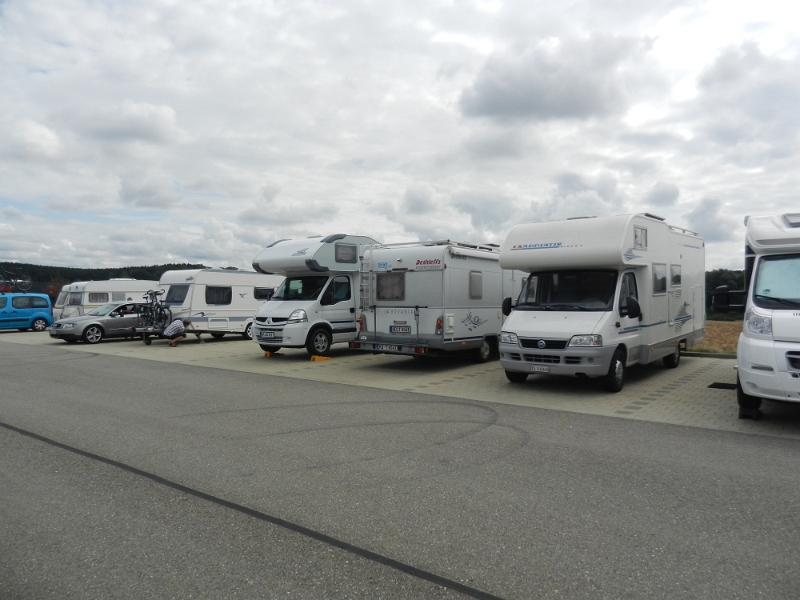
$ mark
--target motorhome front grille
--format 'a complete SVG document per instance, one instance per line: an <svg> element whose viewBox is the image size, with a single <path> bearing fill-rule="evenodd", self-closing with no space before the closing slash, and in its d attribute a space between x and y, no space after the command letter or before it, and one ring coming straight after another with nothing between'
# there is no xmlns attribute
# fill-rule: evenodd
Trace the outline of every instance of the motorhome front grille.
<svg viewBox="0 0 800 600"><path fill-rule="evenodd" d="M524 361L541 364L560 364L561 357L557 355L524 354Z"/></svg>
<svg viewBox="0 0 800 600"><path fill-rule="evenodd" d="M543 340L539 339L521 338L520 341L520 345L524 348L532 348L552 350L562 350L566 348L568 341L566 340L549 340L547 339ZM543 347L538 343L544 342Z"/></svg>
<svg viewBox="0 0 800 600"><path fill-rule="evenodd" d="M289 319L287 318L272 317L271 320L272 323L281 323L285 322ZM270 318L268 317L256 317L256 321L261 323L265 323Z"/></svg>
<svg viewBox="0 0 800 600"><path fill-rule="evenodd" d="M786 355L787 362L790 368L796 370L800 371L800 352L787 352Z"/></svg>
<svg viewBox="0 0 800 600"><path fill-rule="evenodd" d="M267 318L268 317L256 317L256 321L261 323L266 322Z"/></svg>
<svg viewBox="0 0 800 600"><path fill-rule="evenodd" d="M567 356L569 357L565 357L564 362L567 364L580 364L581 362L581 357L573 357Z"/></svg>

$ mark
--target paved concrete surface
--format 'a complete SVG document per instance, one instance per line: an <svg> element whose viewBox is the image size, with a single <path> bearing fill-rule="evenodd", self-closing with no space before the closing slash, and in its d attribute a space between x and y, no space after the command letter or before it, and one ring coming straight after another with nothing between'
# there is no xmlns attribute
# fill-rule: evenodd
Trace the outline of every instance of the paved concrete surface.
<svg viewBox="0 0 800 600"><path fill-rule="evenodd" d="M664 369L661 362L629 369L626 388L620 394L608 394L597 382L532 374L524 384L513 384L507 381L498 361L476 366L463 358L415 360L411 358L355 352L340 346L335 348L331 361L311 362L305 350L283 349L280 356L265 358L257 345L234 336L199 344L193 337L174 349L161 339L148 346L138 341L109 341L96 345L68 344L51 340L46 333L0 333L0 340L19 344L53 346L64 352L86 352L245 372L419 393L565 411L772 436L800 438L800 406L763 402L761 421L739 420L735 391L707 387L713 383L735 384L734 360L685 356L677 369Z"/></svg>

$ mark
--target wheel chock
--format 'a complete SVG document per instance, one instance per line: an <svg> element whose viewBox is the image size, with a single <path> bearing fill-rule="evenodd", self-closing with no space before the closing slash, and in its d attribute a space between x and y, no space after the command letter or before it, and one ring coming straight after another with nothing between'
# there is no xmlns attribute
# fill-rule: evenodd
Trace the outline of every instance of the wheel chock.
<svg viewBox="0 0 800 600"><path fill-rule="evenodd" d="M264 357L282 356L283 355L277 352L265 351L264 353Z"/></svg>
<svg viewBox="0 0 800 600"><path fill-rule="evenodd" d="M310 358L311 361L314 362L331 360L331 357L312 355Z"/></svg>

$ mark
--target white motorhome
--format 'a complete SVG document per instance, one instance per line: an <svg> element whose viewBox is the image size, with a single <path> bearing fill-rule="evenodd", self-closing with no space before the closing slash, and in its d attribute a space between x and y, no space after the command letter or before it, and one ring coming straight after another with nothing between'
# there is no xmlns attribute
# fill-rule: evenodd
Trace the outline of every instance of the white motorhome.
<svg viewBox="0 0 800 600"><path fill-rule="evenodd" d="M82 315L108 302L141 301L142 297L148 290L157 289L159 281L128 279L121 278L108 280L81 282L76 282L63 286L53 307L53 316L55 320Z"/></svg>
<svg viewBox="0 0 800 600"><path fill-rule="evenodd" d="M170 308L173 318L190 319L195 334L208 333L215 338L221 338L227 333L238 333L249 340L255 314L261 305L272 296L275 290L283 282L283 277L230 269L208 268L204 269L178 270L165 271L158 284L166 291L164 302Z"/></svg>
<svg viewBox="0 0 800 600"><path fill-rule="evenodd" d="M523 273L501 270L498 248L445 240L374 246L365 251L362 266L359 332L357 340L350 343L350 347L366 351L417 356L472 349L476 361L485 362L495 355L503 320L501 309L503 298L519 292Z"/></svg>
<svg viewBox="0 0 800 600"><path fill-rule="evenodd" d="M762 399L790 402L800 402L800 213L750 217L745 220L746 228L745 264L746 310L737 349L737 398L740 409L739 418L758 418Z"/></svg>
<svg viewBox="0 0 800 600"><path fill-rule="evenodd" d="M511 312L501 332L500 351L501 363L510 382L521 383L533 372L594 378L603 376L606 389L615 393L623 389L626 367L662 359L666 367L677 367L681 350L703 340L705 323L705 243L695 233L670 225L649 213L598 218L594 217L514 226L501 246L500 265L506 269L519 269L530 273L512 312L510 298L504 302L504 312Z"/></svg>
<svg viewBox="0 0 800 600"><path fill-rule="evenodd" d="M306 348L310 355L326 355L333 343L354 341L357 334L356 292L358 290L363 248L378 243L369 237L335 234L330 236L291 240L280 240L267 247L254 259L253 266L258 272L285 275L286 279L269 301L258 310L253 328L253 339L264 351L276 351L282 347Z"/></svg>

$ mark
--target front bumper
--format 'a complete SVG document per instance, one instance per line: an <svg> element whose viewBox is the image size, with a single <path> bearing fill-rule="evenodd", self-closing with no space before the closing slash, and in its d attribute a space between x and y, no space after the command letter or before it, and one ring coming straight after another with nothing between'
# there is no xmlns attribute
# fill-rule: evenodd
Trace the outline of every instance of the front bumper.
<svg viewBox="0 0 800 600"><path fill-rule="evenodd" d="M305 346L310 327L308 322L285 324L266 324L257 322L253 322L252 333L252 340L258 344L286 347L290 347L301 348Z"/></svg>
<svg viewBox="0 0 800 600"><path fill-rule="evenodd" d="M777 342L772 340L750 337L742 333L739 338L737 349L737 358L738 376L743 389L747 394L765 399L790 402L800 402L800 368L795 368L792 363L797 364L796 360L790 362L789 356L800 351L800 344L792 342Z"/></svg>
<svg viewBox="0 0 800 600"><path fill-rule="evenodd" d="M600 377L607 374L616 346L594 347L567 347L563 350L524 348L516 344L500 343L499 348L501 366L508 371L530 373L543 372L541 368L546 366L548 374L573 376Z"/></svg>

